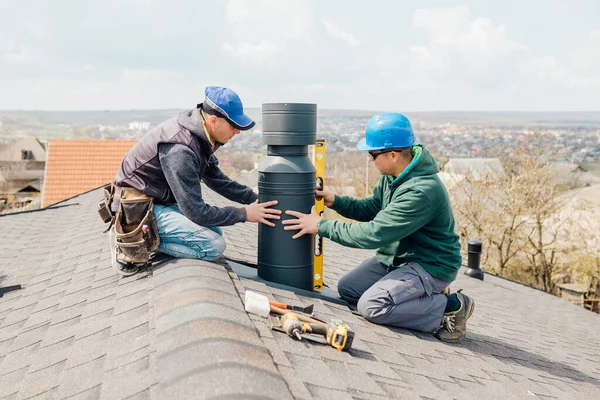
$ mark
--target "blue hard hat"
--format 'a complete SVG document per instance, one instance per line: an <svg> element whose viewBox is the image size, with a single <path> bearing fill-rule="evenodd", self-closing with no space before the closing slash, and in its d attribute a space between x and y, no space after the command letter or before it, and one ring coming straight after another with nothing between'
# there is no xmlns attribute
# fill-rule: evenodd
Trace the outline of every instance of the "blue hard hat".
<svg viewBox="0 0 600 400"><path fill-rule="evenodd" d="M358 143L357 147L359 151L367 151L398 148L405 148L414 145L416 141L411 124L408 118L402 114L389 112L375 115L368 122L366 128L365 137Z"/></svg>

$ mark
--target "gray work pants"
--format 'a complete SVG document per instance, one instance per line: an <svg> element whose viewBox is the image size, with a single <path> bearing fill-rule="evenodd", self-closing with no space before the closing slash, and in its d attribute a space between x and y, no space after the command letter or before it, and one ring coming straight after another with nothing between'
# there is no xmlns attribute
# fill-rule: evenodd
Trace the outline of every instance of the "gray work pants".
<svg viewBox="0 0 600 400"><path fill-rule="evenodd" d="M342 299L352 303L357 303L358 310L363 317L373 323L429 332L434 332L438 330L447 302L446 296L440 293L450 284L431 276L417 263L409 263L388 273L386 267L374 257L367 260L341 278L338 284L338 291Z"/></svg>

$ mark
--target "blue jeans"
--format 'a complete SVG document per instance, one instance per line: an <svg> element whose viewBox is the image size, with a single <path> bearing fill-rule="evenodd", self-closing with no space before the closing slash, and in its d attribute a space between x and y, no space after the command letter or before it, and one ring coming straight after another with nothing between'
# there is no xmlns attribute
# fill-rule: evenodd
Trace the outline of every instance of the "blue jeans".
<svg viewBox="0 0 600 400"><path fill-rule="evenodd" d="M179 258L189 258L205 260L214 260L220 257L223 253L225 249L225 242L222 236L222 230L218 227L204 227L196 224L183 215L177 204L167 205L154 205L154 211L160 239L160 245L157 251Z"/></svg>

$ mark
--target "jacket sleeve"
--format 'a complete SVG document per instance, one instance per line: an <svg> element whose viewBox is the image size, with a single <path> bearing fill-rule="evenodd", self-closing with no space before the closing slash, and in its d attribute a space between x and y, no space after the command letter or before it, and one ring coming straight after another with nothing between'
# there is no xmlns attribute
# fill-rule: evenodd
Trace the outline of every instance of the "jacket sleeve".
<svg viewBox="0 0 600 400"><path fill-rule="evenodd" d="M255 201L258 197L256 193L250 188L231 179L221 171L218 165L218 159L213 155L211 155L208 165L202 178L203 182L210 188L216 192L230 200L244 204L249 204Z"/></svg>
<svg viewBox="0 0 600 400"><path fill-rule="evenodd" d="M372 221L363 223L352 223L323 219L319 225L318 234L348 247L368 249L376 249L393 242L399 241L412 234L425 225L431 220L431 202L421 191L409 190L382 210Z"/></svg>
<svg viewBox="0 0 600 400"><path fill-rule="evenodd" d="M193 151L183 144L160 143L159 148L159 159L163 173L180 209L185 216L195 223L202 226L225 226L246 221L246 212L245 208L227 207L214 207L204 202L202 197L200 167L199 162Z"/></svg>
<svg viewBox="0 0 600 400"><path fill-rule="evenodd" d="M364 222L372 220L381 210L381 195L382 189L379 183L374 190L373 196L363 199L357 199L347 196L335 196L335 202L331 208L344 217Z"/></svg>

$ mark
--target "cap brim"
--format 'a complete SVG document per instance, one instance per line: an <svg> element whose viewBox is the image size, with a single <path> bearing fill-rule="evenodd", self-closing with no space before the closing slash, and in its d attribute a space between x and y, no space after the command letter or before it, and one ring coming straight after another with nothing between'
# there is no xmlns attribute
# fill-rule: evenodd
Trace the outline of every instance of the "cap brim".
<svg viewBox="0 0 600 400"><path fill-rule="evenodd" d="M248 130L254 127L255 123L251 118L244 114L239 114L241 115L233 116L229 116L227 119L230 124L235 128L241 130Z"/></svg>
<svg viewBox="0 0 600 400"><path fill-rule="evenodd" d="M364 138L360 140L357 145L357 149L360 151L365 151L380 150L386 148L384 147L378 146L380 147L374 147L367 145L366 140L366 138Z"/></svg>

